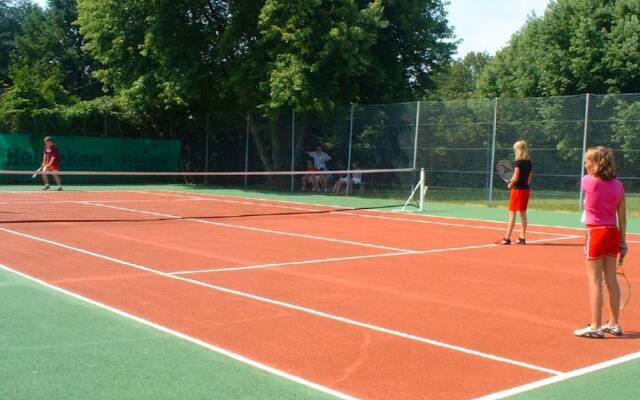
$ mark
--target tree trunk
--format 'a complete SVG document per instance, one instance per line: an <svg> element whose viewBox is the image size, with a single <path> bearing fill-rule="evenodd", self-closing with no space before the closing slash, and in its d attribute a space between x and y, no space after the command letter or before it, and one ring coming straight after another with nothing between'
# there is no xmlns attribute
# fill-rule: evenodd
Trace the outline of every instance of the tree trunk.
<svg viewBox="0 0 640 400"><path fill-rule="evenodd" d="M299 134L296 141L295 154L302 154L305 149L305 142L309 135L311 125L311 121L312 117L308 112L305 112L302 117L302 123L300 131L299 129ZM306 166L302 166L303 168Z"/></svg>
<svg viewBox="0 0 640 400"><path fill-rule="evenodd" d="M273 169L271 161L268 155L267 149L265 147L264 141L261 135L261 130L256 124L254 118L251 117L251 114L249 114L249 120L250 132L256 147L257 152L263 167L265 171L272 171Z"/></svg>

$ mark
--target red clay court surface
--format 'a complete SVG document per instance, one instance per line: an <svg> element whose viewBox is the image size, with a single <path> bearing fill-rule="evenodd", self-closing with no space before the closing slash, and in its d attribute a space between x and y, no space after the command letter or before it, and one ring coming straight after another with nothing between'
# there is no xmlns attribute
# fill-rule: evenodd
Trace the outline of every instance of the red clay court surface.
<svg viewBox="0 0 640 400"><path fill-rule="evenodd" d="M503 234L503 225L489 222L419 216L368 210L328 212L330 207L228 197L165 192L125 194L61 193L17 195L13 200L4 195L6 215L0 217L0 262L19 272L317 384L360 399L471 399L548 378L640 351L640 341L620 339L596 341L574 338L571 331L588 321L586 278L583 269L582 230L532 226L528 246L497 246L492 243ZM627 339L640 335L640 314L634 301L623 313ZM49 210L40 218L60 221L10 223L43 208ZM633 285L640 287L638 269L627 268ZM637 235L630 235L632 255L640 249Z"/></svg>

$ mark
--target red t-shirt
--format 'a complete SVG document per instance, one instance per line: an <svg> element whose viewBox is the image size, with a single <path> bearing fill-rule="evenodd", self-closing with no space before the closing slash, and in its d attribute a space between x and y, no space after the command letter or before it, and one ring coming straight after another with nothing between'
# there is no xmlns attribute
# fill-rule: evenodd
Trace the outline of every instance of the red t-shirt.
<svg viewBox="0 0 640 400"><path fill-rule="evenodd" d="M45 164L48 164L53 159L52 167L57 168L55 167L59 167L60 163L59 151L57 147L58 146L53 145L49 147L45 147L44 154L44 160Z"/></svg>

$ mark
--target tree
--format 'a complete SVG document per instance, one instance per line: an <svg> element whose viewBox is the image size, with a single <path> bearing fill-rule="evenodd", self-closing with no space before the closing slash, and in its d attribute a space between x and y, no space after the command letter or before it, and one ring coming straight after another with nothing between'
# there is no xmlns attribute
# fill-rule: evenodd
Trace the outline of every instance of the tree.
<svg viewBox="0 0 640 400"><path fill-rule="evenodd" d="M169 0L150 1L78 0L79 13L78 24L86 42L85 47L101 66L93 73L108 89L114 92L115 100L125 108L149 115L153 119L160 121L173 112L203 111L217 92L216 71L221 60L216 57L216 47L226 23L226 1L194 0L177 2Z"/></svg>
<svg viewBox="0 0 640 400"><path fill-rule="evenodd" d="M370 67L359 81L360 89L358 97L352 101L363 103L385 103L418 98L433 88L434 84L433 80L435 73L450 63L457 46L452 29L448 24L445 8L445 0L389 0L384 2L384 19L389 22L387 26L379 31L373 50L373 59Z"/></svg>
<svg viewBox="0 0 640 400"><path fill-rule="evenodd" d="M560 0L551 3L543 17L532 16L521 30L513 35L508 46L499 52L483 73L478 86L479 94L485 96L507 96L514 97L566 95L589 92L594 93L618 93L622 91L640 92L640 40L640 4L634 0Z"/></svg>
<svg viewBox="0 0 640 400"><path fill-rule="evenodd" d="M437 73L433 79L436 90L430 92L427 96L427 100L443 100L466 99L474 97L478 79L492 58L488 53L478 52L470 52L463 58L454 61Z"/></svg>
<svg viewBox="0 0 640 400"><path fill-rule="evenodd" d="M259 18L260 44L266 51L267 60L265 77L258 85L265 95L264 109L269 113L278 111L286 107L292 107L299 112L315 112L324 113L332 111L336 105L353 100L357 92L357 78L361 77L371 65L372 47L377 40L378 30L387 26L382 14L383 9L381 0L375 0L361 6L354 0L309 0L297 2L293 5L279 0L266 0Z"/></svg>
<svg viewBox="0 0 640 400"><path fill-rule="evenodd" d="M16 45L15 40L22 32L22 25L26 16L34 6L27 0L21 0L17 1L10 1L0 2L0 91L11 83L9 76L9 67L12 55L15 50Z"/></svg>
<svg viewBox="0 0 640 400"><path fill-rule="evenodd" d="M73 99L64 88L63 83L64 76L54 56L55 52L50 46L53 27L47 23L47 12L37 7L32 7L24 18L22 28L22 34L15 39L15 48L9 74L12 84L0 97L0 115L4 121L4 129L16 131L32 129L31 121L35 121L35 114L42 114L44 110L53 110L59 106L72 104Z"/></svg>

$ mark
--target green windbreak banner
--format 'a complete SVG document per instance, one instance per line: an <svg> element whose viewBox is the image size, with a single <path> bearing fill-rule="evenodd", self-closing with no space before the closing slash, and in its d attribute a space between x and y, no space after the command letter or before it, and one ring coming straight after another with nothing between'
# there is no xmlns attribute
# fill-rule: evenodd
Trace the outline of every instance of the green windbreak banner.
<svg viewBox="0 0 640 400"><path fill-rule="evenodd" d="M61 171L130 171L153 172L175 172L180 171L180 161L181 143L177 140L135 139L123 138L74 136L51 136L60 150ZM42 162L43 142L44 135L26 134L15 133L11 134L0 133L0 169L9 170L36 170Z"/></svg>

